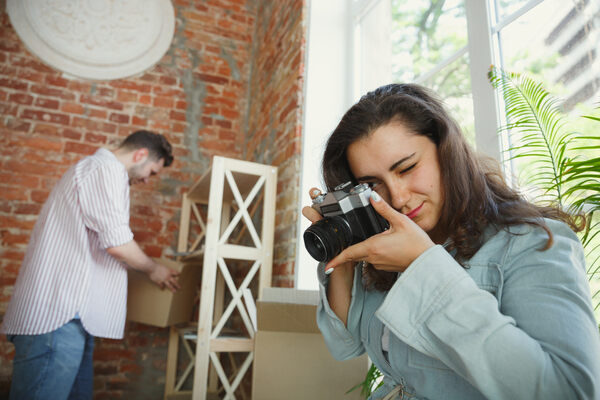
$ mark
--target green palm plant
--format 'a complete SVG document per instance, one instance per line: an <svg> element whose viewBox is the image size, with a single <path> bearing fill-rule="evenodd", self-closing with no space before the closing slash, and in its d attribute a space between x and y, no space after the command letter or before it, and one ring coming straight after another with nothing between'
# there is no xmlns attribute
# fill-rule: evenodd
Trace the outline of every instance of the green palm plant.
<svg viewBox="0 0 600 400"><path fill-rule="evenodd" d="M492 66L488 74L488 78L494 87L499 89L504 99L506 117L509 122L498 130L502 133L508 133L514 141L508 150L512 159L524 160L521 170L526 183L535 187L539 191L534 201L552 203L569 210L585 215L587 223L581 238L586 251L589 278L593 282L600 272L600 222L597 217L597 213L600 209L600 157L584 157L581 152L586 150L590 154L600 154L600 137L596 135L583 135L568 130L567 116L561 111L559 100L548 92L543 85L524 75L508 72ZM595 290L594 297L597 309L600 290ZM590 120L600 122L600 118L593 116L586 116Z"/></svg>

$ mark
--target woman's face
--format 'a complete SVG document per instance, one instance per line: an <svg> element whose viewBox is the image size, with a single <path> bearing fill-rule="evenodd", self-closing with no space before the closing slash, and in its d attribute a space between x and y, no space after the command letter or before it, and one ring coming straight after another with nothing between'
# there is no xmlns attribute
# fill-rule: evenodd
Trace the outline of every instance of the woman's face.
<svg viewBox="0 0 600 400"><path fill-rule="evenodd" d="M346 151L351 172L359 183L368 183L393 207L410 218L422 228L436 243L445 239L437 228L444 200L436 145L428 137L413 133L399 122L392 122L379 128L367 136L351 144Z"/></svg>

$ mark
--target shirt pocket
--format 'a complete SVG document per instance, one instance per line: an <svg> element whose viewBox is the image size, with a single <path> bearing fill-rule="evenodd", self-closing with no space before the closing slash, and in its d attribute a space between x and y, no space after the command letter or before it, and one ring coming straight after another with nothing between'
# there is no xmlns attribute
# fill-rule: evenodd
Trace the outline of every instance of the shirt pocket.
<svg viewBox="0 0 600 400"><path fill-rule="evenodd" d="M477 285L481 289L490 293L498 300L498 307L500 307L502 292L502 284L503 280L502 271L499 264L494 263L480 264L475 263L475 264L465 264L465 270Z"/></svg>

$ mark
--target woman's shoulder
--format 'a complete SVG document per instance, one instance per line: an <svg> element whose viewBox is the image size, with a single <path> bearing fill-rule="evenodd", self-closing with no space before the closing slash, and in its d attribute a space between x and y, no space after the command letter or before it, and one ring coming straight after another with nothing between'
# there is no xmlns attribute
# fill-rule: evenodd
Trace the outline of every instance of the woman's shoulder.
<svg viewBox="0 0 600 400"><path fill-rule="evenodd" d="M561 221L547 218L540 221L548 230L548 231L538 224L531 224L525 223L501 228L497 227L491 227L486 230L484 237L484 243L478 253L482 252L497 259L498 263L504 264L510 260L527 253L543 251L550 255L556 251L583 254L581 243L575 232L565 223Z"/></svg>

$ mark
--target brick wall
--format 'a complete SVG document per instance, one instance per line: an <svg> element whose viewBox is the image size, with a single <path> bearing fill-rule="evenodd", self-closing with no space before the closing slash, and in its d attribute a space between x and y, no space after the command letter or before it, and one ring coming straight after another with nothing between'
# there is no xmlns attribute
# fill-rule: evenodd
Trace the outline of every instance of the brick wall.
<svg viewBox="0 0 600 400"><path fill-rule="evenodd" d="M148 255L159 256L176 247L181 194L208 166L214 154L277 165L279 169L274 286L292 286L298 194L305 21L305 0L280 2L249 0L173 0L176 13L176 31L172 46L158 64L140 76L108 82L90 82L64 76L41 62L27 51L16 35L5 12L6 0L0 0L0 213L0 319L4 315L32 228L42 205L55 183L70 165L101 147L113 148L121 139L134 130L145 128L165 134L174 146L176 161L151 184L132 188L131 225L136 238ZM161 399L163 391L168 331L128 322L124 340L97 340L95 355L95 398ZM13 347L0 336L0 398L6 395L12 368Z"/></svg>
<svg viewBox="0 0 600 400"><path fill-rule="evenodd" d="M298 207L300 184L301 159L302 109L303 97L306 24L306 6L304 0L259 2L253 51L252 73L249 90L250 103L249 108L245 152L245 159L278 166L278 190L273 273L273 286L288 287L293 286L298 216Z"/></svg>

